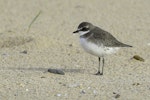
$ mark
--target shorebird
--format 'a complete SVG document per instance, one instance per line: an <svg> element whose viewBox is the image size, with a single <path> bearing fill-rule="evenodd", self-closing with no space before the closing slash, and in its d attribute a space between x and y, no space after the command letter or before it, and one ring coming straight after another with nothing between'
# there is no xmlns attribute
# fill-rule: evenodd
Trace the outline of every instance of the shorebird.
<svg viewBox="0 0 150 100"><path fill-rule="evenodd" d="M106 55L114 53L120 49L122 47L132 47L132 46L125 44L119 41L113 36L108 32L88 22L84 22L80 23L77 30L72 33L79 33L80 35L80 43L82 47L83 47L85 51L89 53L98 57L99 63L98 72L94 75L103 75L104 65L105 60L104 57ZM102 63L102 68L101 65L101 61Z"/></svg>

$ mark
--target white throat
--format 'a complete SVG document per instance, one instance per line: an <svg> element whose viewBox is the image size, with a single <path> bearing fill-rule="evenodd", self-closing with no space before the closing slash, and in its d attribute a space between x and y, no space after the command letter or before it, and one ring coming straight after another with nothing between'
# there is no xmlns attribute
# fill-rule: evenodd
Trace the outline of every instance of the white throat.
<svg viewBox="0 0 150 100"><path fill-rule="evenodd" d="M79 31L80 36L87 34L89 31L90 33L89 29L88 31Z"/></svg>

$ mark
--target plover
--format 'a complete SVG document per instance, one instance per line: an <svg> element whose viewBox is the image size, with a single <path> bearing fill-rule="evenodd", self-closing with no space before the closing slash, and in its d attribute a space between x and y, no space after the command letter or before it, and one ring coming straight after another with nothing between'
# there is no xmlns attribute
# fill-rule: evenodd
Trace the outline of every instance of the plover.
<svg viewBox="0 0 150 100"><path fill-rule="evenodd" d="M119 42L117 39L108 32L88 22L84 22L80 23L77 30L72 33L79 33L80 35L80 43L82 47L83 47L85 51L89 53L98 57L99 63L98 72L94 75L103 75L104 65L105 59L104 61L104 56L110 54L114 53L118 50L119 50L120 47L132 47L132 46ZM101 61L102 63L102 68L101 65Z"/></svg>

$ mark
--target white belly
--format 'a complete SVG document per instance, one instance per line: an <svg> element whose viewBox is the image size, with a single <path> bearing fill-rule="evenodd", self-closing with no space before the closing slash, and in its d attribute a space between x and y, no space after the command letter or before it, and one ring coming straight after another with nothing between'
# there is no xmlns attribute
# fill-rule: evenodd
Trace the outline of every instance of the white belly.
<svg viewBox="0 0 150 100"><path fill-rule="evenodd" d="M101 57L105 56L105 55L114 53L120 48L116 47L109 47L99 46L93 43L89 42L86 41L88 40L84 38L80 38L80 41L81 45L84 49L86 51L91 54L96 56Z"/></svg>

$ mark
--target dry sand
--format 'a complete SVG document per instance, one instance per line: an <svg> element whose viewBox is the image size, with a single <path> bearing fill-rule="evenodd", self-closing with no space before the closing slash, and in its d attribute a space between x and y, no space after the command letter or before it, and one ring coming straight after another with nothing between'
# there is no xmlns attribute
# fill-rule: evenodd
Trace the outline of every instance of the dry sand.
<svg viewBox="0 0 150 100"><path fill-rule="evenodd" d="M81 0L34 0L0 0L0 100L80 100L112 100L116 99L123 100L150 100L150 25L150 0ZM103 76L98 76L92 75L97 72L98 58L84 52L84 50L80 47L78 35L74 36L72 33L81 21L88 21L112 33L119 40L133 46L133 48L123 48L117 53L106 57L105 67ZM48 68L53 68L64 69L65 75L54 74L46 72ZM131 59L134 55L138 55L144 58L146 62L143 62ZM38 14L39 10L41 13L32 25L28 33L27 31L29 26L34 17ZM21 53L26 50L28 54Z"/></svg>

